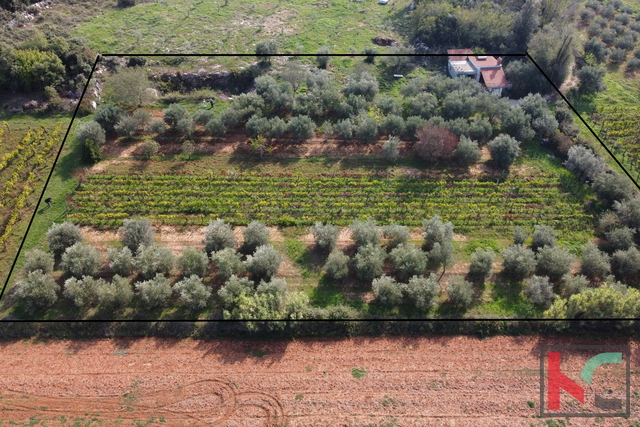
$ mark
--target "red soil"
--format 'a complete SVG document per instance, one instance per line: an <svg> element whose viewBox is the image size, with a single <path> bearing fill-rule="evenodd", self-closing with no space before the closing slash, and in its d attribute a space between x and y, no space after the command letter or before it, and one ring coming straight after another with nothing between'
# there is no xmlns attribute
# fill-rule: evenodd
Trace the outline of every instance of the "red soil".
<svg viewBox="0 0 640 427"><path fill-rule="evenodd" d="M564 340L535 337L498 337L482 340L465 337L397 338L307 339L293 341L183 340L150 339L31 342L17 341L0 343L0 359L4 362L0 382L0 420L6 425L46 419L45 426L88 425L86 421L96 418L94 425L143 425L153 417L151 425L176 426L456 426L543 426L545 419L539 418L539 344L598 344L590 340ZM596 424L628 426L637 415L639 399L633 392L640 384L637 368L639 342L629 342L632 348L631 419L602 418ZM566 425L595 425L595 418L571 418ZM580 374L570 362L562 370L573 379ZM357 379L352 374L352 368L366 369L365 378ZM572 398L562 393L563 408ZM578 356L576 367L581 367L584 361ZM71 423L81 418L85 420L79 424ZM587 389L585 396L594 395Z"/></svg>

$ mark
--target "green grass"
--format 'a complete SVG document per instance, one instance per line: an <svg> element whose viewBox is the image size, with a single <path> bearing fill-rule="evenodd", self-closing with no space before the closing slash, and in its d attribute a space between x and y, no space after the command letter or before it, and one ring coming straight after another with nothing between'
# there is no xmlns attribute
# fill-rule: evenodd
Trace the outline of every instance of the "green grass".
<svg viewBox="0 0 640 427"><path fill-rule="evenodd" d="M365 368L361 367L359 368L352 368L352 376L356 379L363 379L367 374L367 372Z"/></svg>

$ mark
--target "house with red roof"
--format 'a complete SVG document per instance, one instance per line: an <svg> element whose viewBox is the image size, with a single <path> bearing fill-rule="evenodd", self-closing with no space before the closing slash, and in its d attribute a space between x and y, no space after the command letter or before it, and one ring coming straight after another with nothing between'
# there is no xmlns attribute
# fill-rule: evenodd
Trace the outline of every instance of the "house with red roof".
<svg viewBox="0 0 640 427"><path fill-rule="evenodd" d="M507 80L502 67L502 58L496 58L492 56L474 56L472 49L452 49L447 51L449 55L448 66L449 73L452 78L456 78L460 76L468 76L473 78L484 85L490 93L501 95L502 89L511 87L511 85Z"/></svg>

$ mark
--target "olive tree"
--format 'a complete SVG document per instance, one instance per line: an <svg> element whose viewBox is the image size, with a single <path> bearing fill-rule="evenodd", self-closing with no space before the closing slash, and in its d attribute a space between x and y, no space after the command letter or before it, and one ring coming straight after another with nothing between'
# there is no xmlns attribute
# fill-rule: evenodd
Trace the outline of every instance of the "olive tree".
<svg viewBox="0 0 640 427"><path fill-rule="evenodd" d="M481 151L479 147L477 142L472 140L465 136L461 136L460 140L456 148L453 153L454 159L459 163L463 165L468 165L476 162L480 159Z"/></svg>
<svg viewBox="0 0 640 427"><path fill-rule="evenodd" d="M15 292L13 296L16 300L23 303L27 311L32 314L51 306L57 301L57 293L61 289L51 274L45 274L39 269L28 274L26 279L17 282L15 286Z"/></svg>
<svg viewBox="0 0 640 427"><path fill-rule="evenodd" d="M535 253L530 249L523 247L522 245L514 244L501 251L503 258L503 270L506 275L517 281L521 281L534 272L536 265Z"/></svg>
<svg viewBox="0 0 640 427"><path fill-rule="evenodd" d="M535 276L535 275L525 281L526 285L524 292L526 297L535 303L543 306L546 308L550 307L555 298L555 294L553 292L553 287L549 280L549 278L545 276Z"/></svg>
<svg viewBox="0 0 640 427"><path fill-rule="evenodd" d="M491 275L493 267L493 263L495 260L495 254L491 248L477 248L471 257L471 261L469 271L469 275L473 278L482 282Z"/></svg>
<svg viewBox="0 0 640 427"><path fill-rule="evenodd" d="M243 242L243 250L248 253L254 252L257 247L269 244L270 239L270 235L269 231L263 223L256 221L252 221L243 232L244 241Z"/></svg>
<svg viewBox="0 0 640 427"><path fill-rule="evenodd" d="M638 275L640 272L640 252L635 246L625 251L619 250L613 253L611 257L611 270L618 280L630 282L638 280Z"/></svg>
<svg viewBox="0 0 640 427"><path fill-rule="evenodd" d="M539 251L539 249L546 246L551 247L555 247L556 245L557 234L553 228L549 226L545 225L534 225L534 231L532 237L531 249L535 251Z"/></svg>
<svg viewBox="0 0 640 427"><path fill-rule="evenodd" d="M136 283L135 288L139 295L143 304L147 308L157 308L165 306L172 294L172 288L169 279L160 273L158 273L152 279Z"/></svg>
<svg viewBox="0 0 640 427"><path fill-rule="evenodd" d="M74 305L80 308L84 308L94 304L97 300L97 289L102 286L106 285L106 282L103 278L95 279L89 276L83 276L82 279L72 278L67 279L64 284L63 296L73 301Z"/></svg>
<svg viewBox="0 0 640 427"><path fill-rule="evenodd" d="M372 280L372 290L377 302L384 305L393 307L402 303L403 295L401 286L391 277L384 275L378 278Z"/></svg>
<svg viewBox="0 0 640 427"><path fill-rule="evenodd" d="M124 219L123 224L118 230L120 237L120 242L125 246L135 253L141 245L149 246L153 244L155 233L150 220L146 218L141 218L137 219Z"/></svg>
<svg viewBox="0 0 640 427"><path fill-rule="evenodd" d="M37 270L41 270L44 274L52 273L54 268L54 257L52 253L49 253L37 248L35 248L26 252L25 255L23 271L27 275L32 272Z"/></svg>
<svg viewBox="0 0 640 427"><path fill-rule="evenodd" d="M545 246L540 248L536 256L537 260L537 269L540 274L548 277L552 280L557 281L564 275L570 272L571 265L575 258L566 248Z"/></svg>
<svg viewBox="0 0 640 427"><path fill-rule="evenodd" d="M586 290L589 286L589 282L587 278L582 275L578 275L566 274L562 277L561 288L561 296L564 298L568 298L572 295L577 294Z"/></svg>
<svg viewBox="0 0 640 427"><path fill-rule="evenodd" d="M200 276L194 274L179 281L173 285L173 291L177 294L180 305L190 310L196 310L201 309L207 306L207 302L212 292L210 288L204 284Z"/></svg>
<svg viewBox="0 0 640 427"><path fill-rule="evenodd" d="M218 269L218 276L224 281L228 280L233 274L237 275L244 271L244 265L242 261L242 256L232 248L228 247L211 254L211 260Z"/></svg>
<svg viewBox="0 0 640 427"><path fill-rule="evenodd" d="M578 145L575 145L568 150L568 158L565 163L565 167L576 174L579 179L583 181L593 181L595 177L603 173L606 168L605 162L603 158L594 154L593 151L586 147Z"/></svg>
<svg viewBox="0 0 640 427"><path fill-rule="evenodd" d="M383 145L382 150L384 159L390 162L394 163L397 161L399 153L399 147L400 141L396 136L391 136Z"/></svg>
<svg viewBox="0 0 640 427"><path fill-rule="evenodd" d="M387 248L392 249L402 244L407 244L410 239L411 235L410 231L408 227L397 224L390 224L382 227L383 236L387 241Z"/></svg>
<svg viewBox="0 0 640 427"><path fill-rule="evenodd" d="M271 56L277 54L278 50L278 43L274 40L261 40L256 43L255 48L255 54L259 57L261 62L268 63L271 61Z"/></svg>
<svg viewBox="0 0 640 427"><path fill-rule="evenodd" d="M409 303L421 312L427 312L432 309L437 305L438 297L440 293L440 288L435 274L431 273L427 278L420 276L414 276L410 278L404 289L405 296Z"/></svg>
<svg viewBox="0 0 640 427"><path fill-rule="evenodd" d="M421 250L410 244L400 244L390 252L389 257L394 268L397 277L402 283L411 277L422 274L426 270L427 264L427 255Z"/></svg>
<svg viewBox="0 0 640 427"><path fill-rule="evenodd" d="M375 278L381 276L383 273L383 268L386 255L384 248L375 244L370 243L360 246L353 260L354 269L358 278L365 281L371 281Z"/></svg>
<svg viewBox="0 0 640 427"><path fill-rule="evenodd" d="M158 274L168 274L174 266L175 260L174 256L169 248L153 245L147 246L141 245L138 250L136 257L136 267L144 278L149 279Z"/></svg>
<svg viewBox="0 0 640 427"><path fill-rule="evenodd" d="M500 134L487 144L493 161L500 167L508 169L510 166L516 159L520 153L520 142L508 135L504 134Z"/></svg>
<svg viewBox="0 0 640 427"><path fill-rule="evenodd" d="M203 241L207 253L217 252L226 248L235 248L237 241L230 225L226 224L223 220L218 218L216 221L210 221L208 225L205 229L205 237Z"/></svg>
<svg viewBox="0 0 640 427"><path fill-rule="evenodd" d="M110 283L104 283L96 289L97 304L105 309L114 309L127 307L132 301L134 296L131 284L127 278L115 275Z"/></svg>
<svg viewBox="0 0 640 427"><path fill-rule="evenodd" d="M581 273L591 279L606 277L611 271L609 256L605 253L599 250L596 244L589 241L584 247L582 252Z"/></svg>
<svg viewBox="0 0 640 427"><path fill-rule="evenodd" d="M268 279L276 274L283 260L282 254L270 245L260 245L255 251L253 255L248 255L244 262L246 269L252 276L253 280Z"/></svg>
<svg viewBox="0 0 640 427"><path fill-rule="evenodd" d="M314 226L310 228L310 232L313 234L316 247L323 251L331 252L335 248L336 242L337 237L339 233L339 229L333 225L328 223L324 224L321 222L317 222Z"/></svg>
<svg viewBox="0 0 640 427"><path fill-rule="evenodd" d="M135 259L131 250L127 246L120 249L112 248L108 248L107 253L107 258L110 268L116 275L127 276L131 274L136 269Z"/></svg>
<svg viewBox="0 0 640 427"><path fill-rule="evenodd" d="M104 145L106 141L106 137L105 132L102 128L96 121L90 121L86 123L79 126L76 132L76 137L78 142L82 145L87 144L87 141L93 141L98 147Z"/></svg>
<svg viewBox="0 0 640 427"><path fill-rule="evenodd" d="M374 218L367 218L367 221L354 220L350 226L350 229L352 234L352 238L358 247L369 244L374 245L378 245L380 242L380 229Z"/></svg>
<svg viewBox="0 0 640 427"><path fill-rule="evenodd" d="M255 292L254 285L250 278L243 277L241 278L233 274L218 291L218 296L222 299L224 307L227 309L231 309L236 303L238 297L242 294L249 296L253 295Z"/></svg>
<svg viewBox="0 0 640 427"><path fill-rule="evenodd" d="M205 252L193 247L185 247L183 250L181 255L178 260L178 265L183 274L184 277L188 277L194 275L200 277L204 277L208 264L209 258Z"/></svg>
<svg viewBox="0 0 640 427"><path fill-rule="evenodd" d="M61 255L66 249L83 240L80 228L70 221L66 221L62 223L53 223L47 232L47 238L49 249L56 257Z"/></svg>
<svg viewBox="0 0 640 427"><path fill-rule="evenodd" d="M328 277L333 280L341 280L347 277L349 270L348 264L349 262L349 257L341 251L335 250L330 253L324 266L324 269Z"/></svg>
<svg viewBox="0 0 640 427"><path fill-rule="evenodd" d="M101 262L101 256L99 251L90 245L85 245L79 242L66 249L62 256L61 268L67 273L75 277L90 276L96 273L100 266Z"/></svg>
<svg viewBox="0 0 640 427"><path fill-rule="evenodd" d="M467 281L461 276L453 276L449 279L449 283L446 289L447 294L452 305L465 310L470 307L473 302L473 288L471 283Z"/></svg>

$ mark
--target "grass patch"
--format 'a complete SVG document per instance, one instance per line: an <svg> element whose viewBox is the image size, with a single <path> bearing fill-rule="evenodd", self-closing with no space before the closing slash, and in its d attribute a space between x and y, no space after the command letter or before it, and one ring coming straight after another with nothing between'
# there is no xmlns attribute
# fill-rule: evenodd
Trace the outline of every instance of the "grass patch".
<svg viewBox="0 0 640 427"><path fill-rule="evenodd" d="M365 368L361 367L359 368L352 368L352 376L356 379L363 379L367 374L367 372Z"/></svg>

